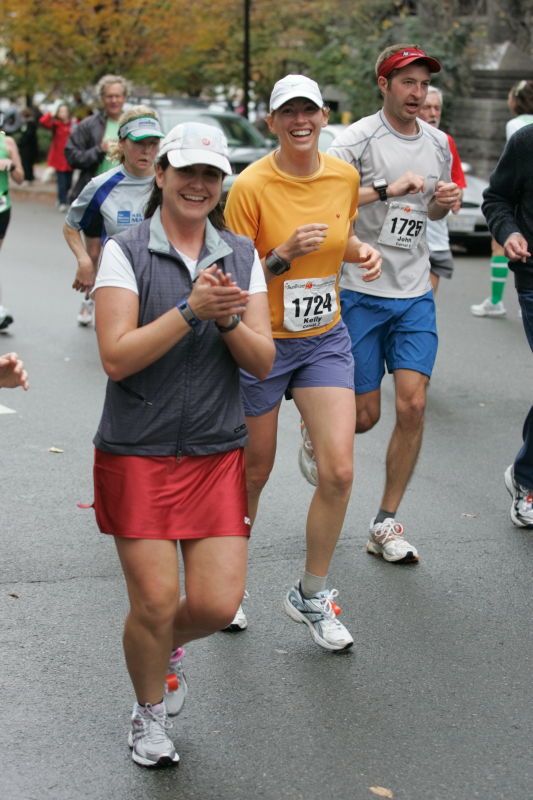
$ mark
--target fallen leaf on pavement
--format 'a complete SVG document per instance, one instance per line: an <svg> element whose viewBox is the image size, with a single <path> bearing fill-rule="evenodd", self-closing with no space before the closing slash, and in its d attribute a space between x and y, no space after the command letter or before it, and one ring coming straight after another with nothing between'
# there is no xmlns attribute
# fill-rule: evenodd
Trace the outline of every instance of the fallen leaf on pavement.
<svg viewBox="0 0 533 800"><path fill-rule="evenodd" d="M19 599L20 596L16 593L9 593L9 596L16 599Z"/></svg>
<svg viewBox="0 0 533 800"><path fill-rule="evenodd" d="M390 789L380 786L372 786L368 788L373 794L379 797L388 798L394 798L394 794Z"/></svg>
<svg viewBox="0 0 533 800"><path fill-rule="evenodd" d="M65 451L62 449L54 447L50 447L49 450L50 453L62 453Z"/></svg>

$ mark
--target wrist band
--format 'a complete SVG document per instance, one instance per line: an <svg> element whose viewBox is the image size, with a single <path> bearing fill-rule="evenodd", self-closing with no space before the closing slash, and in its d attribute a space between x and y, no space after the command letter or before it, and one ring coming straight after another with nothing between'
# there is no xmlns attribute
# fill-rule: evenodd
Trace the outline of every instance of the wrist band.
<svg viewBox="0 0 533 800"><path fill-rule="evenodd" d="M191 328L195 327L199 324L201 320L196 316L190 307L187 301L182 302L177 304L176 307L181 314L184 319Z"/></svg>

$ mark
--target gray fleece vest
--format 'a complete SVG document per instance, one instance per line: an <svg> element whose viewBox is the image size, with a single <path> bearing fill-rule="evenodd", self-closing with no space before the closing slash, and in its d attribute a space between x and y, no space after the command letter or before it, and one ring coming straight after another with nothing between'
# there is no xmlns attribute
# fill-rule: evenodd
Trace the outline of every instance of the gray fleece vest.
<svg viewBox="0 0 533 800"><path fill-rule="evenodd" d="M108 380L103 412L94 443L98 449L115 454L157 456L205 455L229 451L244 446L246 439L246 429L240 395L239 370L213 321L203 321L188 332L184 338L155 363L119 382ZM112 238L121 248L133 268L139 291L139 327L148 324L187 298L193 288L190 272L167 240L158 209L153 217ZM230 272L239 286L248 289L253 261L253 244L249 239L224 231L217 231L208 221L205 240L196 273L215 263L226 272Z"/></svg>

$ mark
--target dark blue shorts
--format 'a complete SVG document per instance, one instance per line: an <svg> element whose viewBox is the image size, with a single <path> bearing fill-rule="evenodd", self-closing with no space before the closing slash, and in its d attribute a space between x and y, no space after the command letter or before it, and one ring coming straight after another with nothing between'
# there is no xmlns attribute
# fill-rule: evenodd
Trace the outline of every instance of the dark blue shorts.
<svg viewBox="0 0 533 800"><path fill-rule="evenodd" d="M438 344L434 298L432 290L419 297L406 299L386 298L365 294L349 290L342 290L340 295L342 316L350 335L355 368L355 390L358 395L379 389L386 366L389 373L402 368L412 370L430 377L435 362Z"/></svg>
<svg viewBox="0 0 533 800"><path fill-rule="evenodd" d="M354 389L354 366L349 335L345 325L341 320L330 330L321 334L308 337L275 339L276 355L273 368L269 376L261 381L241 369L241 392L246 416L260 416L274 409L286 394L294 388L321 387L336 387Z"/></svg>

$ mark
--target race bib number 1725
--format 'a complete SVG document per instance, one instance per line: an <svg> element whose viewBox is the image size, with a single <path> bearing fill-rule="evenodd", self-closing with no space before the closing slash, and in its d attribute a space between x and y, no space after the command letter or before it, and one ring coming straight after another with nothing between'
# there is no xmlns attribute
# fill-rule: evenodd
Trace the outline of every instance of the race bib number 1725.
<svg viewBox="0 0 533 800"><path fill-rule="evenodd" d="M412 249L418 245L425 228L427 213L424 209L404 203L396 202L390 202L389 207L378 238L378 243L404 249Z"/></svg>

